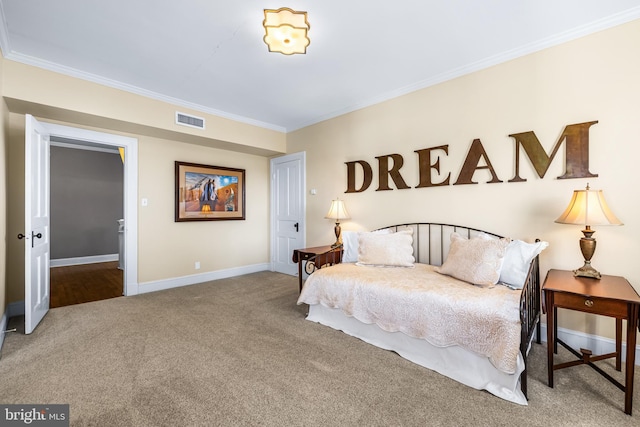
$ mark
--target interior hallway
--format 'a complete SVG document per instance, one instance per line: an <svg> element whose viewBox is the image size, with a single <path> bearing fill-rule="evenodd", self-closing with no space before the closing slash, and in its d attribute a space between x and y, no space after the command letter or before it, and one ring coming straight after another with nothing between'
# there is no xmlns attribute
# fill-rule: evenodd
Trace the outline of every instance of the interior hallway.
<svg viewBox="0 0 640 427"><path fill-rule="evenodd" d="M118 269L118 261L110 262L68 266L50 268L50 287L51 293L50 308L53 308L118 297L123 295L123 270Z"/></svg>

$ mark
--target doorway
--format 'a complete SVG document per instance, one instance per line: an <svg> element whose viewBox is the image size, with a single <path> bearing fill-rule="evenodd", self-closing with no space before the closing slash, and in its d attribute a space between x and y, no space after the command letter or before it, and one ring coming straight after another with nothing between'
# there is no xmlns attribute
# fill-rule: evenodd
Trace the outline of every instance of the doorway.
<svg viewBox="0 0 640 427"><path fill-rule="evenodd" d="M50 232L51 236L50 261L50 308L58 307L118 297L124 295L123 281L124 259L120 249L123 231L120 224L124 222L124 162L118 147L73 140L52 136L50 142Z"/></svg>
<svg viewBox="0 0 640 427"><path fill-rule="evenodd" d="M125 261L124 282L124 295L134 295L138 294L137 271L137 216L138 154L137 139L123 136L40 122L30 115L25 114L25 233L18 236L26 241L24 246L25 260L24 266L25 290L25 334L31 334L50 308L50 239L49 202L50 198L49 179L49 157L50 139L54 137L124 148L124 216L132 219L124 228L124 257Z"/></svg>

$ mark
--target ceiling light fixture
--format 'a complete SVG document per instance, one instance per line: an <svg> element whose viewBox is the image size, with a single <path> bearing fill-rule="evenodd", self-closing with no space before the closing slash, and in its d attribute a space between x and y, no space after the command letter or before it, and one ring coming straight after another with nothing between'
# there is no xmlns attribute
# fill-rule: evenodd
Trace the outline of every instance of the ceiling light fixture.
<svg viewBox="0 0 640 427"><path fill-rule="evenodd" d="M263 24L265 31L264 41L268 46L270 52L278 52L287 55L298 54L305 54L310 41L307 34L310 26L307 20L307 13L295 11L289 8L281 8L276 10L268 9L264 10L265 17Z"/></svg>

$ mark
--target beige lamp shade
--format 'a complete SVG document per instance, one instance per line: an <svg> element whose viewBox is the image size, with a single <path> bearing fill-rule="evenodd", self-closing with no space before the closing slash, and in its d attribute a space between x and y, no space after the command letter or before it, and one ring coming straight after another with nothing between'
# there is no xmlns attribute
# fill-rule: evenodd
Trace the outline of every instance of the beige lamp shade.
<svg viewBox="0 0 640 427"><path fill-rule="evenodd" d="M580 248L584 258L584 265L578 269L574 270L574 276L587 277L597 279L601 278L600 272L593 268L591 264L591 260L594 254L596 247L596 240L592 237L596 230L591 230L591 225L622 225L622 222L615 216L606 203L603 194L601 190L590 190L588 183L585 190L575 190L567 208L565 210L555 222L565 224L584 225L582 232L584 236L579 240Z"/></svg>
<svg viewBox="0 0 640 427"><path fill-rule="evenodd" d="M286 55L299 54L305 54L307 46L311 43L308 35L309 25L306 12L298 12L288 8L281 8L276 10L266 9L264 12L265 18L263 24L265 31L264 41L268 46L270 52L278 52Z"/></svg>
<svg viewBox="0 0 640 427"><path fill-rule="evenodd" d="M622 225L622 223L612 212L605 201L602 190L590 190L588 184L586 190L575 190L567 208L555 221L557 223L583 225Z"/></svg>
<svg viewBox="0 0 640 427"><path fill-rule="evenodd" d="M334 219L338 221L342 219L349 219L350 216L347 210L343 201L338 199L332 201L330 208L328 212L325 217L327 219Z"/></svg>

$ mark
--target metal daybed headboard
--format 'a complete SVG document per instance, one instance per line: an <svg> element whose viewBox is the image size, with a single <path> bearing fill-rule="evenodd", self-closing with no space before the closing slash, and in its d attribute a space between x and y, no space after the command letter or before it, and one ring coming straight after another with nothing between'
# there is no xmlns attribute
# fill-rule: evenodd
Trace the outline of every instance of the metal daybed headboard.
<svg viewBox="0 0 640 427"><path fill-rule="evenodd" d="M444 262L449 251L451 238L451 234L455 232L469 239L474 237L481 233L497 238L504 237L493 233L469 227L449 224L433 223L407 223L384 227L377 230L392 229L396 231L407 229L413 229L413 243L414 255L416 262L439 266Z"/></svg>

